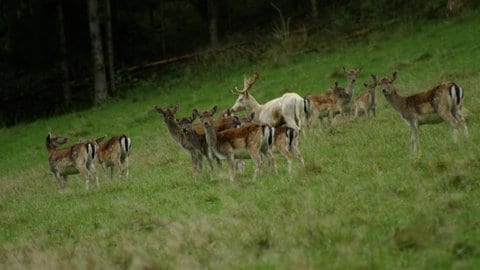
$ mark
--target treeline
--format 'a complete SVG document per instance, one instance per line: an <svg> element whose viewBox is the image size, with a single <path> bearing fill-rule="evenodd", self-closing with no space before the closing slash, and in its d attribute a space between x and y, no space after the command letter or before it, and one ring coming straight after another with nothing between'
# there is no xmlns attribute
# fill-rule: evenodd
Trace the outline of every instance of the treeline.
<svg viewBox="0 0 480 270"><path fill-rule="evenodd" d="M320 33L346 33L351 29L358 29L373 22L386 21L401 17L409 17L422 20L455 15L466 10L479 8L480 4L473 0L374 0L353 1L341 0L304 0L300 1L278 0L263 1L255 0L135 0L0 0L0 126L9 126L21 122L99 104L122 92L122 85L118 85L119 79L126 77L124 72L141 70L143 65L152 62L214 48L220 49L237 44L247 43L260 36L276 36L282 40L292 31L301 27Z"/></svg>

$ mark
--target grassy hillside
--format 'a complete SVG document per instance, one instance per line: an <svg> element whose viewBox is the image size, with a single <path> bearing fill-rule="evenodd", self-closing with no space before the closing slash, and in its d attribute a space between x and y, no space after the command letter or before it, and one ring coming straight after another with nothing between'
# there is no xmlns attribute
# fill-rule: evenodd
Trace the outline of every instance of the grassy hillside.
<svg viewBox="0 0 480 270"><path fill-rule="evenodd" d="M223 68L198 65L187 69L180 76L159 82L154 80L139 81L126 98L94 109L0 130L1 151L0 162L0 269L128 268L132 269L191 268L348 269L471 269L480 264L480 127L479 114L480 56L479 51L480 17L478 13L465 18L452 19L416 26L407 24L373 33L355 44L338 40L327 50L306 54L274 57L252 64L237 64ZM300 148L306 161L305 169L295 160L293 175L286 174L286 161L279 155L275 156L281 168L277 176L266 168L256 182L252 182L253 164L247 160L247 172L234 183L228 182L225 164L220 177L210 181L208 171L204 169L201 181L192 182L190 156L169 137L161 115L151 109L156 104L166 107L180 102L179 116L188 116L193 108L207 109L216 103L222 109L233 105L235 98L229 91L236 85L241 86L243 73L259 72L261 77L250 92L262 103L292 90L302 95L322 92L337 79L344 86L346 80L341 73L341 66L364 68L356 84L356 93L363 89L362 82L370 80L369 73L384 76L398 69L399 77L396 83L403 95L425 90L441 81L453 80L464 88L470 139L452 144L450 127L446 124L420 127L420 152L412 155L409 149L410 129L378 92L377 117L338 122L331 128L310 131L302 135ZM56 181L49 171L44 141L48 131L78 139L125 133L133 139L129 182L109 181L100 173L101 187L86 191L81 176L70 176L66 194L59 194Z"/></svg>

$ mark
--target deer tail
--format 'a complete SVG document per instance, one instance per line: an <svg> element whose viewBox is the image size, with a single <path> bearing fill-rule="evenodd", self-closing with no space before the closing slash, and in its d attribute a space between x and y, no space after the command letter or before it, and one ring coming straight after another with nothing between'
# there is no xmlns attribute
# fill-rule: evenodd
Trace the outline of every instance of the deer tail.
<svg viewBox="0 0 480 270"><path fill-rule="evenodd" d="M120 139L121 146L122 150L124 153L128 153L130 151L131 145L131 138L127 137L126 135L122 135Z"/></svg>
<svg viewBox="0 0 480 270"><path fill-rule="evenodd" d="M289 151L293 151L292 150L294 146L294 141L298 136L298 131L292 128L287 128L286 131L286 136L288 140L287 139L289 150Z"/></svg>
<svg viewBox="0 0 480 270"><path fill-rule="evenodd" d="M462 102L463 98L463 89L456 84L454 83L453 82L449 89L450 91L450 96L457 106L460 106Z"/></svg>

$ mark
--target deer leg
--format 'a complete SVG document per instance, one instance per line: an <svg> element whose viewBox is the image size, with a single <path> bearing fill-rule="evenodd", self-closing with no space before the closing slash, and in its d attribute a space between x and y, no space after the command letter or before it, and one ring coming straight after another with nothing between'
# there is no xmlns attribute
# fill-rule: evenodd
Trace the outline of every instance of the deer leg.
<svg viewBox="0 0 480 270"><path fill-rule="evenodd" d="M86 183L86 190L90 189L89 188L89 186L91 175L90 177L90 172L86 167L82 167L77 169L79 170L79 171L85 179Z"/></svg>
<svg viewBox="0 0 480 270"><path fill-rule="evenodd" d="M455 110L453 114L456 119L457 119L458 123L462 128L465 139L469 137L469 134L468 129L466 125L465 120L461 111L459 108L455 108Z"/></svg>
<svg viewBox="0 0 480 270"><path fill-rule="evenodd" d="M232 153L228 155L227 159L229 170L230 181L232 182L234 181L235 171L235 161L233 151Z"/></svg>
<svg viewBox="0 0 480 270"><path fill-rule="evenodd" d="M287 126L293 128L298 131L300 130L300 128L297 124L295 120L290 117L285 117L284 119L286 123Z"/></svg>
<svg viewBox="0 0 480 270"><path fill-rule="evenodd" d="M241 174L243 175L245 171L245 162L242 160L236 159L236 165L237 169L240 173Z"/></svg>
<svg viewBox="0 0 480 270"><path fill-rule="evenodd" d="M414 119L410 121L411 131L411 141L410 139L411 150L412 152L416 152L417 151L418 137L418 121L415 119Z"/></svg>
<svg viewBox="0 0 480 270"><path fill-rule="evenodd" d="M54 173L55 178L56 178L59 185L60 191L62 193L64 192L65 184L65 180L63 176L58 172Z"/></svg>
<svg viewBox="0 0 480 270"><path fill-rule="evenodd" d="M255 181L259 173L262 166L262 161L260 151L257 151L253 149L251 149L250 151L249 149L250 155L255 164L255 169L253 177L253 181Z"/></svg>
<svg viewBox="0 0 480 270"><path fill-rule="evenodd" d="M305 163L302 155L298 149L298 140L296 140L292 146L291 151L294 153L301 163L303 167L305 167Z"/></svg>
<svg viewBox="0 0 480 270"><path fill-rule="evenodd" d="M99 188L99 179L96 173L96 170L94 161L92 160L88 166L88 170L90 174L89 176L93 179L95 180L97 188L98 186Z"/></svg>
<svg viewBox="0 0 480 270"><path fill-rule="evenodd" d="M196 154L197 153L191 152L192 164L192 172L194 179L196 179L198 174L198 158Z"/></svg>
<svg viewBox="0 0 480 270"><path fill-rule="evenodd" d="M437 111L438 115L444 120L450 124L453 129L452 135L454 144L455 143L457 143L458 135L458 125L459 121L453 116L450 110L441 110L441 109Z"/></svg>
<svg viewBox="0 0 480 270"><path fill-rule="evenodd" d="M288 150L286 145L284 145L280 147L277 147L280 153L284 156L287 161L288 171L289 175L291 173L292 159L292 155L290 151Z"/></svg>
<svg viewBox="0 0 480 270"><path fill-rule="evenodd" d="M129 161L128 156L126 156L124 162L124 166L126 175L124 176L126 176L126 180L128 180L129 174L129 170L128 165L129 167Z"/></svg>
<svg viewBox="0 0 480 270"><path fill-rule="evenodd" d="M120 160L121 159L115 159L115 167L117 167L119 172L119 177L124 177L125 171L124 167ZM112 176L113 174L113 166L112 168Z"/></svg>

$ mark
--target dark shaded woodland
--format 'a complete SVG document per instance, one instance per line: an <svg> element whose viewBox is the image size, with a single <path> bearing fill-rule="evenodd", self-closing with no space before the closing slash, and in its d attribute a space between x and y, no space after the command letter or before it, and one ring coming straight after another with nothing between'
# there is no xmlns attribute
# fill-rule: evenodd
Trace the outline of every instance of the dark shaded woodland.
<svg viewBox="0 0 480 270"><path fill-rule="evenodd" d="M403 0L354 1L338 0L305 0L299 1L277 0L266 1L250 0L237 1L227 0L138 0L134 1L120 0L0 0L0 126L10 126L23 122L101 104L121 95L128 87L129 78L148 75L152 71L161 76L180 68L203 52L228 53L233 48L244 47L242 51L250 61L255 61L259 54L251 52L269 48L258 44L269 43L268 38L286 39L291 32L302 29L312 35L324 36L345 35L354 30L360 30L376 23L398 19L419 20L437 19L455 15L480 6L477 1L461 0L439 0L425 1Z"/></svg>

